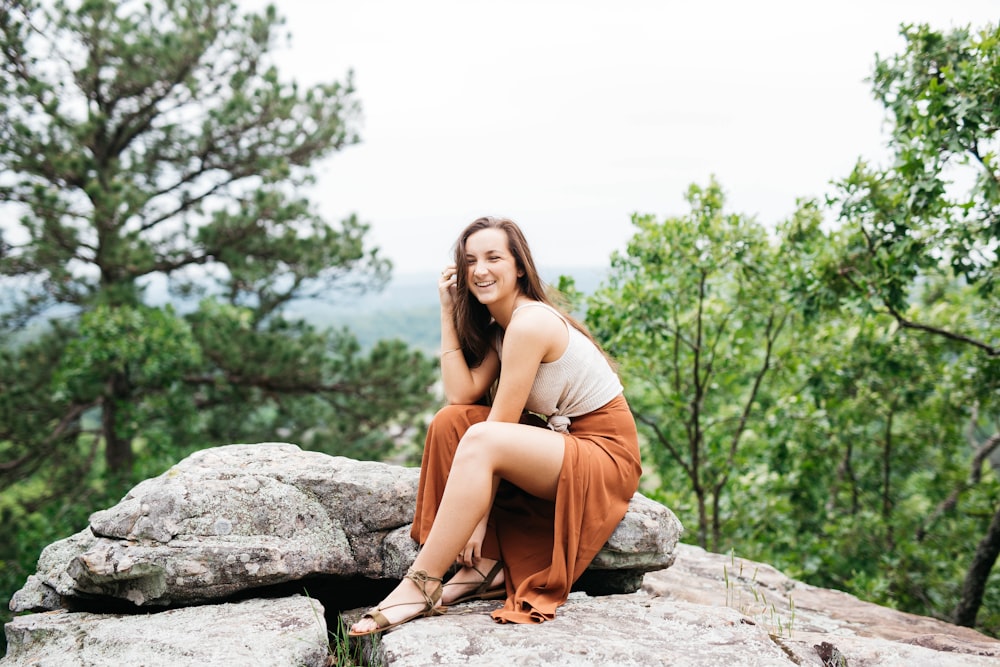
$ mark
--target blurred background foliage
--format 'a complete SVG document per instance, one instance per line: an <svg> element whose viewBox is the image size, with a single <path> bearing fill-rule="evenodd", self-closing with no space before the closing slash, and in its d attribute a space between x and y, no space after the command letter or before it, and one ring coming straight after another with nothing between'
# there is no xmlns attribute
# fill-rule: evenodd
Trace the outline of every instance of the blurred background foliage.
<svg viewBox="0 0 1000 667"><path fill-rule="evenodd" d="M23 583L43 546L86 527L88 514L116 502L128 489L198 449L235 442L287 441L314 450L362 459L416 463L424 425L442 399L435 390L438 321L432 280L424 301L408 297L372 310L359 295L377 294L390 278L392 266L365 242L368 225L355 218L324 220L303 194L315 163L357 140L358 104L349 79L305 89L282 79L267 57L282 20L272 8L248 15L226 0L143 3L92 1L4 4L0 85L0 310L0 515L7 538L0 546L0 597L5 602ZM636 213L631 243L581 282L570 275L554 281L616 359L643 438L645 493L669 505L687 526L686 541L768 562L811 584L844 590L877 603L966 625L1000 637L1000 428L1000 298L998 294L1000 33L996 25L939 32L928 26L903 26L906 49L873 65L872 92L885 105L894 160L882 166L859 162L827 201L802 200L787 221L762 221L727 209L723 186L714 180L688 188L688 211L666 218ZM169 288L166 299L152 298L152 284Z"/></svg>

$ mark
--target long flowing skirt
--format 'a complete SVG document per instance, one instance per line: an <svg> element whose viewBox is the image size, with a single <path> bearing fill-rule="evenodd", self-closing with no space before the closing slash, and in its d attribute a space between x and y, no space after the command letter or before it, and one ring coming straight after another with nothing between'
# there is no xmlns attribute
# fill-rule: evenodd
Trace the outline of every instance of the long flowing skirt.
<svg viewBox="0 0 1000 667"><path fill-rule="evenodd" d="M506 482L500 483L482 550L484 557L504 561L507 598L504 607L493 612L493 619L502 622L529 623L554 619L556 608L565 602L574 582L581 575L621 521L638 486L641 468L635 423L624 396L619 396L598 410L573 419L565 438L565 448L555 501L547 501L531 495ZM451 405L440 410L432 421L425 441L412 536L421 545L426 540L436 515L459 441L470 425L486 420L490 408L478 405ZM543 420L529 417L521 421L545 428Z"/></svg>

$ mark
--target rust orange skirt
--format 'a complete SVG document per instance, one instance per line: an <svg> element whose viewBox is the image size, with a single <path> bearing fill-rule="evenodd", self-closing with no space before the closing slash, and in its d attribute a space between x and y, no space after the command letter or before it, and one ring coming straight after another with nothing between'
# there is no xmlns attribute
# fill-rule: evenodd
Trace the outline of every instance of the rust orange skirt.
<svg viewBox="0 0 1000 667"><path fill-rule="evenodd" d="M597 410L573 419L565 437L565 450L555 501L546 501L531 495L506 482L500 483L483 548L483 556L504 561L507 598L504 607L492 613L494 619L501 622L530 623L554 619L556 608L566 601L572 586L606 542L623 517L640 480L641 466L635 423L625 398L621 395ZM459 441L470 425L486 420L490 408L478 405L451 405L440 410L433 419L425 441L415 514L410 535L423 545L433 524ZM545 429L544 421L530 416L522 421Z"/></svg>

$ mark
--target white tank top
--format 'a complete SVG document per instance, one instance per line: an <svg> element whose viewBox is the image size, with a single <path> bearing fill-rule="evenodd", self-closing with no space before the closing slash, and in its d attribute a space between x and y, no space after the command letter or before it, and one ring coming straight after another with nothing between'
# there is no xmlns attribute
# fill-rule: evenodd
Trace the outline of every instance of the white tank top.
<svg viewBox="0 0 1000 667"><path fill-rule="evenodd" d="M560 358L554 361L540 364L524 409L548 417L550 429L565 431L570 419L593 411L608 403L623 391L620 380L601 351L581 332L571 325L557 309L540 302L532 302L515 308L514 314L522 308L536 306L544 307L555 313L562 319L568 330L568 344ZM502 334L497 344L499 354L502 343Z"/></svg>

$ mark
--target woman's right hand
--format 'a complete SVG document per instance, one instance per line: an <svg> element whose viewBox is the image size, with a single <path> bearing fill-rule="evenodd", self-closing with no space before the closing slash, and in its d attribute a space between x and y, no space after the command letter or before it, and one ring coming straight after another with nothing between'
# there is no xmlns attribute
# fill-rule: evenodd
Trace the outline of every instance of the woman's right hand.
<svg viewBox="0 0 1000 667"><path fill-rule="evenodd" d="M462 551L457 557L455 562L461 566L468 567L476 567L479 561L482 556L481 551L485 537L488 523L488 514L480 520Z"/></svg>
<svg viewBox="0 0 1000 667"><path fill-rule="evenodd" d="M450 311L454 304L454 297L457 286L457 270L455 264L450 264L444 270L439 277L438 285L439 295L442 307Z"/></svg>

